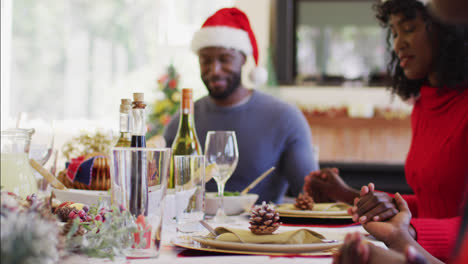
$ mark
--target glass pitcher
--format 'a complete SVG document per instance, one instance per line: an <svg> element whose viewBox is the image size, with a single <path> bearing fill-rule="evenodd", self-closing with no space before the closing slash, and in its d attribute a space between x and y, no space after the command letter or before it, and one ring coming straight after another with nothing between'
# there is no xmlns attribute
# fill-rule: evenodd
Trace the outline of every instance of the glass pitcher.
<svg viewBox="0 0 468 264"><path fill-rule="evenodd" d="M34 129L22 129L16 128L14 129L8 129L1 132L1 181L2 191L7 191L12 192L24 198L28 195L37 192L37 183L31 167L29 163L29 157L28 159L31 138L34 133Z"/></svg>

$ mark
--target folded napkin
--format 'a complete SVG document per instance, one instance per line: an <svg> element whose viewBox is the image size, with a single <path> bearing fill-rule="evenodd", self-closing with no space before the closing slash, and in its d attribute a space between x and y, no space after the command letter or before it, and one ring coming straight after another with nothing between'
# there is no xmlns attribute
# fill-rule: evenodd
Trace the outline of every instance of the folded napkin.
<svg viewBox="0 0 468 264"><path fill-rule="evenodd" d="M211 234L208 236L218 241L231 242L249 243L264 244L300 244L321 243L324 236L316 232L306 229L302 229L289 231L276 234L264 235L259 235L253 234L250 230L246 230L231 228L217 227L216 231L219 235L215 237L215 236Z"/></svg>

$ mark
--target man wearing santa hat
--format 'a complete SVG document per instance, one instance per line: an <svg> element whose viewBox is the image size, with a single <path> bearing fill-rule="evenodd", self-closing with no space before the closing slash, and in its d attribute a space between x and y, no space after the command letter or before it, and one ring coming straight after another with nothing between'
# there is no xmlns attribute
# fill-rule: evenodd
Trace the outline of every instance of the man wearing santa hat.
<svg viewBox="0 0 468 264"><path fill-rule="evenodd" d="M226 184L226 191L241 191L262 173L274 165L277 169L255 187L251 192L259 194L258 202L266 201L279 202L289 187L293 195L297 195L302 190L305 174L318 169L318 164L315 162L310 129L302 113L295 107L257 90L249 89L241 84L241 70L248 56L252 55L257 66L250 74L250 79L258 86L267 80L266 70L258 67L258 50L256 40L247 16L237 8L223 8L207 19L200 30L195 33L192 40L192 49L199 57L201 77L210 94L194 103L195 126L200 143L204 147L207 132L214 130L232 130L236 132L239 151L239 160L236 170ZM164 134L168 146L172 145L179 124L179 113L175 114ZM212 179L206 185L206 191L217 191L217 185Z"/></svg>

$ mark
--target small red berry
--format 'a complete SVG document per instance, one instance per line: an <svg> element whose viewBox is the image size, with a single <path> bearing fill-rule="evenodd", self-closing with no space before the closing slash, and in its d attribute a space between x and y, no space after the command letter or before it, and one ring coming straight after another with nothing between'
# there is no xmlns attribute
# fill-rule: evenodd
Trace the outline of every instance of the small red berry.
<svg viewBox="0 0 468 264"><path fill-rule="evenodd" d="M70 218L68 219L75 219L77 215L75 211L72 211L70 212L68 217Z"/></svg>
<svg viewBox="0 0 468 264"><path fill-rule="evenodd" d="M96 215L95 220L98 221L102 221L102 216L100 215Z"/></svg>
<svg viewBox="0 0 468 264"><path fill-rule="evenodd" d="M84 210L80 210L79 212L78 210L78 214L80 218L83 218L86 214Z"/></svg>

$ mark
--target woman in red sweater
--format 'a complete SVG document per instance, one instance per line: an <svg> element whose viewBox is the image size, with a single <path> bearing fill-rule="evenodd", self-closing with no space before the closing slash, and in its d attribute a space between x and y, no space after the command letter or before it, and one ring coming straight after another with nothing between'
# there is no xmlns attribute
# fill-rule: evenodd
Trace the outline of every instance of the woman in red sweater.
<svg viewBox="0 0 468 264"><path fill-rule="evenodd" d="M462 206L465 181L468 176L468 30L461 26L442 24L432 17L424 4L416 0L388 0L376 5L377 17L383 26L389 29L389 44L391 43L391 59L388 68L392 76L392 91L403 99L415 101L411 118L412 130L412 140L405 166L406 179L416 195L404 196L414 217L409 228L410 234L430 253L440 259L447 260L453 248L460 220L460 211ZM362 188L361 193L351 188L341 180L336 169L331 169L310 173L305 180L305 190L312 195L317 203L331 200L339 200L356 205L353 209L353 219L364 224L370 221L384 221L391 218L398 213L392 196L385 193L369 191L367 186Z"/></svg>
<svg viewBox="0 0 468 264"><path fill-rule="evenodd" d="M366 225L372 226L371 229L376 228L383 230L393 230L394 235L390 239L391 244L396 244L394 250L386 250L370 243L365 243L361 235L357 232L353 234L347 234L343 245L333 256L333 263L336 264L429 264L439 264L443 262L432 256L417 243L411 236L408 231L408 227L411 219L411 213L405 200L399 194L395 194L395 202L399 212L390 221L380 222L370 221ZM468 234L467 230L468 222L468 207L465 207L464 213L458 239L457 246L449 263L454 264L464 264L468 263Z"/></svg>

